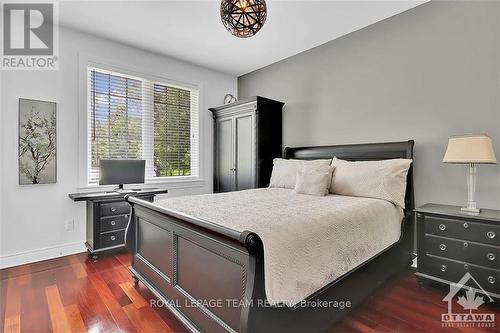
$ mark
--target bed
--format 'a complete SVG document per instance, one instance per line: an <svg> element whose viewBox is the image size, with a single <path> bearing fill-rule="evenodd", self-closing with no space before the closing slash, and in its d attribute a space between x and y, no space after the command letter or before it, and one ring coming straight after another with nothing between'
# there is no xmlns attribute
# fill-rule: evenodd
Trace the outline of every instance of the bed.
<svg viewBox="0 0 500 333"><path fill-rule="evenodd" d="M126 198L132 208L131 220L127 230L127 245L132 253L131 273L135 282L140 281L149 289L192 331L219 332L322 331L344 315L390 277L409 267L412 257L413 231L413 178L411 167L406 181L405 210L389 206L381 200L330 195L320 198L297 194L285 189L259 189L229 193L178 198L152 203L130 196ZM413 158L413 141L400 142L312 147L286 148L283 157L309 160L336 157L343 159L361 161L400 158ZM353 221L357 221L349 235L346 226ZM317 242L319 237L326 237L327 241ZM348 217L356 212L360 215L353 218ZM324 258L333 259L325 264ZM309 228L302 227L312 221ZM323 274L315 274L325 268ZM274 223L261 223L268 220Z"/></svg>

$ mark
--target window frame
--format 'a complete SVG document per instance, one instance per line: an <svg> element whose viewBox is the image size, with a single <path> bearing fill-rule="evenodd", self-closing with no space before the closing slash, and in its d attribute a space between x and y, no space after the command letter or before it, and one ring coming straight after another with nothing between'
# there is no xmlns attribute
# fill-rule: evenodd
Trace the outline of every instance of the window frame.
<svg viewBox="0 0 500 333"><path fill-rule="evenodd" d="M85 190L90 189L110 189L116 186L108 185L89 184L88 179L88 161L90 150L90 144L88 136L88 111L89 95L87 71L90 66L100 70L123 75L143 81L145 81L152 85L156 83L184 89L196 90L198 94L197 129L195 133L197 137L196 144L196 149L197 155L195 168L197 168L197 175L156 177L150 178L146 176L144 184L167 185L171 188L179 188L202 187L206 183L202 177L204 169L203 166L203 154L201 150L202 127L202 87L201 83L190 83L183 81L156 75L150 74L143 70L132 69L127 65L118 65L100 60L96 60L84 55L80 55L79 60L79 80L80 84L79 95L79 107L78 128L79 134L78 157L79 162L78 169L78 176L77 189ZM150 152L154 155L154 149Z"/></svg>

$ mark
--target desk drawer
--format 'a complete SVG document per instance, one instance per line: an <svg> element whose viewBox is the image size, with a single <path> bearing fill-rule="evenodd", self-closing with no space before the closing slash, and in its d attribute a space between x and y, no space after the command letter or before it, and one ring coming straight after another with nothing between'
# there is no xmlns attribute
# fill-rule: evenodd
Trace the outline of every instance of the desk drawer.
<svg viewBox="0 0 500 333"><path fill-rule="evenodd" d="M118 215L125 214L130 212L130 204L129 204L125 201L118 201L116 202L102 203L100 206L100 213L101 217Z"/></svg>
<svg viewBox="0 0 500 333"><path fill-rule="evenodd" d="M453 282L459 282L465 273L469 272L486 291L490 291L496 293L500 293L500 271L483 268L443 258L426 255L425 259L418 264L422 266L418 269L429 275ZM471 279L466 283L468 286L477 287Z"/></svg>
<svg viewBox="0 0 500 333"><path fill-rule="evenodd" d="M125 230L121 230L119 231L118 231L103 233L100 236L100 243L102 248L104 248L124 244Z"/></svg>
<svg viewBox="0 0 500 333"><path fill-rule="evenodd" d="M100 219L100 231L102 232L106 232L116 230L125 229L127 226L129 219L129 214L123 214L125 215L121 215L109 217L105 217Z"/></svg>
<svg viewBox="0 0 500 333"><path fill-rule="evenodd" d="M429 216L425 216L425 232L430 234L465 240L474 241L486 244L500 246L500 226L491 224L480 223L462 220L458 220Z"/></svg>
<svg viewBox="0 0 500 333"><path fill-rule="evenodd" d="M500 269L500 247L489 246L471 242L426 235L425 238L425 250L426 252L434 255L458 260L495 269Z"/></svg>

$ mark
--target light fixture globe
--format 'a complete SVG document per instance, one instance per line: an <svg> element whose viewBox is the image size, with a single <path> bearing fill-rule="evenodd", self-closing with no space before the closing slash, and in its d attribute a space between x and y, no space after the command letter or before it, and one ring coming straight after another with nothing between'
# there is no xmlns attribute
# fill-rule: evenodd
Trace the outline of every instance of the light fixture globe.
<svg viewBox="0 0 500 333"><path fill-rule="evenodd" d="M227 30L232 34L240 38L247 38L253 36L261 29L265 22L267 14L267 9L265 0L222 0L220 9L221 19Z"/></svg>

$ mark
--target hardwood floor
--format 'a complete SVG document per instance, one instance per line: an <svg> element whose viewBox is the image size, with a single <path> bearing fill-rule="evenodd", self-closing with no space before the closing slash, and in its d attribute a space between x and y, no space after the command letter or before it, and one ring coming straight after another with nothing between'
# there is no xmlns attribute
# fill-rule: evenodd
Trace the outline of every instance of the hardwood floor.
<svg viewBox="0 0 500 333"><path fill-rule="evenodd" d="M129 254L119 254L102 258L95 262L89 259L85 253L42 262L0 270L0 332L93 332L187 332L181 323L165 308L149 306L150 302L156 299L142 284L135 288L127 269L130 259ZM387 332L421 332L425 333L444 332L500 332L500 308L486 305L481 306L481 312L493 312L496 316L496 327L487 329L471 328L441 328L441 313L447 312L447 305L441 301L448 291L429 287L419 288L412 273L408 272L391 281L379 290L339 323L332 327L329 332L358 332L362 333Z"/></svg>

